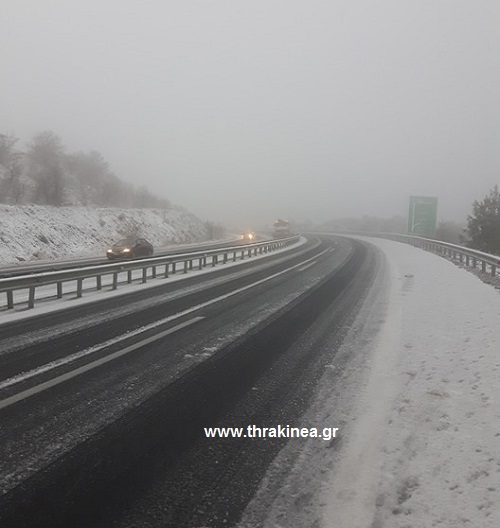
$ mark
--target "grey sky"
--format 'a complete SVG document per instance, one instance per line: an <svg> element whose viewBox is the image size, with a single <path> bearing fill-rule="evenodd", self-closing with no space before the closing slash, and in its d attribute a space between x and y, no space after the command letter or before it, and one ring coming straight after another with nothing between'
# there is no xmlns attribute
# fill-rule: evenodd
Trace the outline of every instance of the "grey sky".
<svg viewBox="0 0 500 528"><path fill-rule="evenodd" d="M235 225L270 223L277 216L318 221L345 216L406 214L409 194L439 196L439 219L462 220L469 211L473 198L482 198L495 183L500 183L500 5L498 0L280 0L147 0L16 0L0 5L1 82L0 87L0 132L12 132L26 140L39 130L50 129L59 134L69 150L99 150L121 178L149 188L205 218Z"/></svg>

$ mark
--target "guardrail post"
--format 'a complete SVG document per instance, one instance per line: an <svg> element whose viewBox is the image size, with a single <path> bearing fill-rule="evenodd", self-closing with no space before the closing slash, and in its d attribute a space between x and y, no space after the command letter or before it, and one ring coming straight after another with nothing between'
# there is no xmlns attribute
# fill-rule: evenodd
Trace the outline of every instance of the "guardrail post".
<svg viewBox="0 0 500 528"><path fill-rule="evenodd" d="M169 265L167 262L165 265L164 278L168 278L169 274Z"/></svg>
<svg viewBox="0 0 500 528"><path fill-rule="evenodd" d="M482 267L481 265L482 272L486 272L486 263L483 259L482 262Z"/></svg>
<svg viewBox="0 0 500 528"><path fill-rule="evenodd" d="M466 255L465 263L466 267L469 267L470 259L469 255Z"/></svg>
<svg viewBox="0 0 500 528"><path fill-rule="evenodd" d="M477 266L477 259L474 257L472 257L472 265L475 269Z"/></svg>
<svg viewBox="0 0 500 528"><path fill-rule="evenodd" d="M248 256L251 257L252 255L252 250L250 247L248 250Z"/></svg>
<svg viewBox="0 0 500 528"><path fill-rule="evenodd" d="M144 267L142 270L142 283L146 283L147 281L147 267Z"/></svg>
<svg viewBox="0 0 500 528"><path fill-rule="evenodd" d="M186 259L184 262L184 269L183 273L185 273L185 275L188 271L188 262Z"/></svg>
<svg viewBox="0 0 500 528"><path fill-rule="evenodd" d="M491 265L491 274L494 278L496 274L496 267L495 265Z"/></svg>
<svg viewBox="0 0 500 528"><path fill-rule="evenodd" d="M218 261L218 257L215 253L212 258L212 267L215 267Z"/></svg>
<svg viewBox="0 0 500 528"><path fill-rule="evenodd" d="M241 260L245 259L244 258L244 250L242 250L241 253Z"/></svg>
<svg viewBox="0 0 500 528"><path fill-rule="evenodd" d="M13 298L13 291L10 290L6 292L7 296L7 308L9 309L13 309L14 305Z"/></svg>
<svg viewBox="0 0 500 528"><path fill-rule="evenodd" d="M81 298L82 297L83 283L83 279L77 279L77 298Z"/></svg>
<svg viewBox="0 0 500 528"><path fill-rule="evenodd" d="M192 270L193 268L193 261L191 258L189 261L189 270Z"/></svg>
<svg viewBox="0 0 500 528"><path fill-rule="evenodd" d="M116 290L118 285L118 272L114 272L113 275L112 290Z"/></svg>
<svg viewBox="0 0 500 528"><path fill-rule="evenodd" d="M156 265L155 265L153 266L152 267L152 278L156 278L157 274L157 272Z"/></svg>
<svg viewBox="0 0 500 528"><path fill-rule="evenodd" d="M63 294L63 289L62 282L58 282L56 286L57 290L57 297L58 299L62 298Z"/></svg>
<svg viewBox="0 0 500 528"><path fill-rule="evenodd" d="M236 249L233 253L233 262L236 262L237 258L237 253Z"/></svg>
<svg viewBox="0 0 500 528"><path fill-rule="evenodd" d="M35 286L30 286L29 289L28 308L32 309L33 307L34 309L35 295Z"/></svg>
<svg viewBox="0 0 500 528"><path fill-rule="evenodd" d="M227 252L223 254L223 263L226 264L228 260L228 254Z"/></svg>
<svg viewBox="0 0 500 528"><path fill-rule="evenodd" d="M199 270L202 270L203 266L203 257L200 257L199 260Z"/></svg>
<svg viewBox="0 0 500 528"><path fill-rule="evenodd" d="M96 288L97 290L101 290L102 288L102 279L101 275L97 275L96 278Z"/></svg>
<svg viewBox="0 0 500 528"><path fill-rule="evenodd" d="M172 274L175 274L176 272L176 262L172 262Z"/></svg>
<svg viewBox="0 0 500 528"><path fill-rule="evenodd" d="M134 270L129 270L131 269L127 270L127 282L128 284L132 283L132 271Z"/></svg>

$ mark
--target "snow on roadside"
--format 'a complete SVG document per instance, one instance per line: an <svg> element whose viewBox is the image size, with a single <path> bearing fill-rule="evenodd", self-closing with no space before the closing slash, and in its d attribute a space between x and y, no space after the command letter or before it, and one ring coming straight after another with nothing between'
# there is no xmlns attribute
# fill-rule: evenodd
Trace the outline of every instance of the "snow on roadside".
<svg viewBox="0 0 500 528"><path fill-rule="evenodd" d="M181 209L158 210L154 209L130 209L75 207L23 206L0 205L0 265L14 264L26 261L40 260L67 259L78 257L103 256L109 244L127 236L141 236L146 238L156 247L162 247L174 243L185 243L206 240L207 236L204 224L194 215Z"/></svg>
<svg viewBox="0 0 500 528"><path fill-rule="evenodd" d="M382 528L472 527L497 528L500 524L500 435L500 294L492 286L482 283L472 274L431 253L400 243L378 239L367 239L384 254L385 263L367 300L343 345L326 370L315 401L303 421L317 427L340 427L340 437L331 444L312 439L305 441L292 440L277 458L241 527L252 526L251 519L258 519L261 527ZM291 469L272 499L267 499L263 491L273 491L272 481L285 465ZM255 514L258 499L262 502L266 512Z"/></svg>
<svg viewBox="0 0 500 528"><path fill-rule="evenodd" d="M459 269L435 255L395 242L378 240L372 242L384 251L391 266L392 287L386 319L374 349L372 368L362 397L362 403L340 461L332 476L326 495L327 505L324 512L324 526L375 527L443 526L448 527L467 526L500 527L500 512L496 506L500 498L500 408L494 403L500 401L500 332L498 326L500 311L500 295L490 286L481 283L466 270ZM369 457L365 450L357 451L361 438L368 438ZM346 486L347 474L351 480L350 486Z"/></svg>

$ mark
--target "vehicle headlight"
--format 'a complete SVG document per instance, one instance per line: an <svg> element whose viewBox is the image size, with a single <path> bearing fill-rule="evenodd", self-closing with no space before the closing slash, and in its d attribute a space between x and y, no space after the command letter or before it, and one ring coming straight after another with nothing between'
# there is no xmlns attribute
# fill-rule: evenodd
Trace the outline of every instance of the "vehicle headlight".
<svg viewBox="0 0 500 528"><path fill-rule="evenodd" d="M132 251L128 248L124 248L123 250L124 254L125 252L129 252Z"/></svg>
<svg viewBox="0 0 500 528"><path fill-rule="evenodd" d="M108 249L107 252L108 253L112 253L112 249Z"/></svg>

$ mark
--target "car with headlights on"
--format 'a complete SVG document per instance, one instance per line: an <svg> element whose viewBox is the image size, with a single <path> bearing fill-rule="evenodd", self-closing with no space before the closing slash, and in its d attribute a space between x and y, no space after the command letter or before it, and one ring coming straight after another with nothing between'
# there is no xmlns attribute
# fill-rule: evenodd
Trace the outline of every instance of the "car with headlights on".
<svg viewBox="0 0 500 528"><path fill-rule="evenodd" d="M153 245L143 238L129 238L121 240L108 249L106 255L109 260L133 258L150 256L153 255L154 251Z"/></svg>
<svg viewBox="0 0 500 528"><path fill-rule="evenodd" d="M252 231L245 231L240 235L240 239L244 241L255 241L256 239L256 234Z"/></svg>

